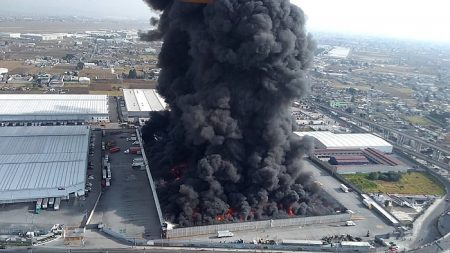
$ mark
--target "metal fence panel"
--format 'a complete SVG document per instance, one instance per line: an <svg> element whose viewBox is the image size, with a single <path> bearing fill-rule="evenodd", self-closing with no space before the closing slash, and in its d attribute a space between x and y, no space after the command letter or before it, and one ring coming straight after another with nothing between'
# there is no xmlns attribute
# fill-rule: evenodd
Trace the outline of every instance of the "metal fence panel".
<svg viewBox="0 0 450 253"><path fill-rule="evenodd" d="M167 231L166 236L168 238L175 238L193 236L195 235L212 234L222 230L237 231L255 230L259 229L278 228L293 226L318 224L339 222L346 221L350 220L351 215L346 213L346 214L310 217L294 218L248 222L234 223L203 226L181 228L177 228Z"/></svg>

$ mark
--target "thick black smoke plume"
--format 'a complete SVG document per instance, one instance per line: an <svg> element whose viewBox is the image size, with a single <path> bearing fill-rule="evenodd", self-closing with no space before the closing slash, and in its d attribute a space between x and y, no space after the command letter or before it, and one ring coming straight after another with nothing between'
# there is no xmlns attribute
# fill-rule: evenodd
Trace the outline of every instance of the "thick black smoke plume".
<svg viewBox="0 0 450 253"><path fill-rule="evenodd" d="M153 173L157 181L159 198L167 220L186 226L197 224L209 224L223 221L260 219L298 215L313 215L331 212L310 176L301 172L302 159L309 148L309 142L294 135L290 107L293 100L303 96L309 88L305 70L311 65L314 43L304 30L305 18L303 12L287 0L215 0L208 4L186 3L180 0L146 0L150 6L163 12L159 24L159 29L142 36L144 40L160 39L164 41L159 60L161 69L158 90L170 107L170 111L152 114L151 119L142 130Z"/></svg>

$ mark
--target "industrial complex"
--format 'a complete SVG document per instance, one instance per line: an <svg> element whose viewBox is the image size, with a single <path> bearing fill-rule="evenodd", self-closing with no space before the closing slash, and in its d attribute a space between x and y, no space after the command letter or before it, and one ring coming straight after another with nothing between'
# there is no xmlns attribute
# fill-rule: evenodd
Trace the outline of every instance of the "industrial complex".
<svg viewBox="0 0 450 253"><path fill-rule="evenodd" d="M115 15L111 6L103 6L96 17L55 15L63 10L81 12L72 5L52 6L54 1L38 1L42 15L23 16L12 13L0 19L0 251L109 252L235 251L288 252L450 252L450 70L450 48L389 38L313 32L313 40L306 31L307 15L290 0L239 1L199 0L143 0L153 9L151 22L141 22L134 8L123 8ZM117 21L102 16L125 16ZM129 21L125 9L132 11ZM32 11L17 5L25 13ZM361 13L356 7L351 13Z"/></svg>
<svg viewBox="0 0 450 253"><path fill-rule="evenodd" d="M0 203L30 202L42 198L55 197L68 198L70 194L84 195L88 160L89 136L89 127L85 126L42 126L38 127L11 127L3 128L0 132L0 174Z"/></svg>
<svg viewBox="0 0 450 253"><path fill-rule="evenodd" d="M123 94L125 102L125 110L122 112L125 120L132 123L135 122L139 122L142 124L149 119L149 113L153 111L161 111L166 109L166 104L163 98L159 95L155 89L123 89Z"/></svg>
<svg viewBox="0 0 450 253"><path fill-rule="evenodd" d="M109 121L108 106L108 97L105 95L69 95L63 94L47 95L41 94L37 95L33 94L5 94L0 96L0 123L4 124L21 125L62 124L71 124L89 122Z"/></svg>
<svg viewBox="0 0 450 253"><path fill-rule="evenodd" d="M381 138L372 134L362 133L341 134L337 134L327 131L313 131L311 132L296 132L297 135L302 136L309 136L314 138L316 148L329 149L351 149L372 148L376 149L385 153L392 153L394 147L389 143Z"/></svg>
<svg viewBox="0 0 450 253"><path fill-rule="evenodd" d="M412 167L406 165L393 156L379 151L379 150L371 148L366 148L362 149L314 149L313 157L327 163L327 166L333 167L333 170L340 174L364 173L377 172L387 172L392 171L401 172L405 172Z"/></svg>

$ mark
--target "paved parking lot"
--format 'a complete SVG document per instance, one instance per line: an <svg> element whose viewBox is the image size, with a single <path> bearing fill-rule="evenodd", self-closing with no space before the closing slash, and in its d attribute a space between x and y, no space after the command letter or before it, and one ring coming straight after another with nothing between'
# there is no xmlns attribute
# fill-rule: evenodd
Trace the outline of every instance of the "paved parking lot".
<svg viewBox="0 0 450 253"><path fill-rule="evenodd" d="M315 179L321 183L323 188L333 197L339 201L343 205L354 212L353 216L357 225L353 230L359 230L366 233L369 229L372 234L380 234L390 232L395 229L388 224L387 224L383 218L373 211L365 207L362 203L362 201L356 192L352 192L344 193L340 188L340 182L325 171L312 164L309 160L305 160L305 171L312 173Z"/></svg>
<svg viewBox="0 0 450 253"><path fill-rule="evenodd" d="M131 136L131 133L136 133L132 129L124 129L122 130L106 130L105 143L110 140L114 141L121 151L116 153L110 154L111 164L112 179L110 187L105 188L92 220L90 224L102 223L107 227L114 231L125 235L132 238L160 238L160 226L147 175L145 170L141 170L133 169L131 165L134 157L138 157L140 155L125 154L122 152L131 146L131 142L127 142L126 138Z"/></svg>
<svg viewBox="0 0 450 253"><path fill-rule="evenodd" d="M96 176L100 169L101 149L99 148L101 145L101 131L92 131L94 147L94 153L88 157L93 164L94 170L88 170L88 174L94 174L94 180L88 180L86 181L92 183L92 190L85 199L81 198L72 197L68 200L62 200L60 206L60 210L56 211L49 209L42 209L40 214L34 214L35 202L31 203L26 203L8 204L0 205L0 229L5 229L4 233L9 229L13 230L17 228L31 229L49 229L55 224L63 224L73 226L81 226L87 219L88 215L91 211L100 192L100 177Z"/></svg>

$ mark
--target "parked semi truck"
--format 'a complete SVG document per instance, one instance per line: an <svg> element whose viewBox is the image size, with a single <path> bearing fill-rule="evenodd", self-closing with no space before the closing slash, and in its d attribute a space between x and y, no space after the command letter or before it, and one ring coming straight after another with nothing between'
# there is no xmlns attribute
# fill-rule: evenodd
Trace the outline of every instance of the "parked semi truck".
<svg viewBox="0 0 450 253"><path fill-rule="evenodd" d="M371 201L367 199L363 199L363 203L367 208L372 209L373 207L372 202Z"/></svg>
<svg viewBox="0 0 450 253"><path fill-rule="evenodd" d="M39 214L41 210L43 199L41 198L37 200L35 208L35 214Z"/></svg>
<svg viewBox="0 0 450 253"><path fill-rule="evenodd" d="M233 233L228 230L224 230L222 231L217 231L217 236L218 238L229 237L233 237L234 235Z"/></svg>

